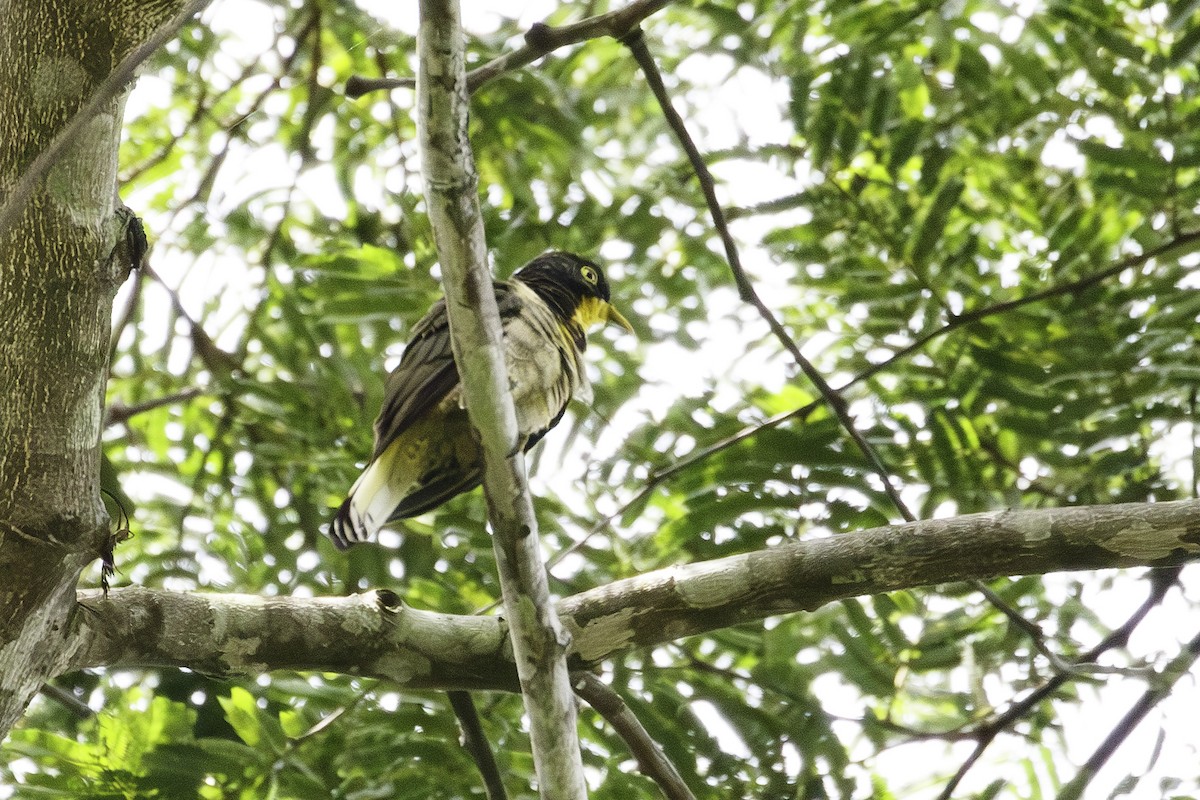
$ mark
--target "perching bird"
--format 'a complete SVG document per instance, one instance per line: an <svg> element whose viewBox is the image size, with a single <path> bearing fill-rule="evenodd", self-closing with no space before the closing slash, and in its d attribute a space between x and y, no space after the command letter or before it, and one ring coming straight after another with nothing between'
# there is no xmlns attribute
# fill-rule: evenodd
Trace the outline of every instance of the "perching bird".
<svg viewBox="0 0 1200 800"><path fill-rule="evenodd" d="M375 423L375 444L371 461L353 486L330 526L330 534L339 549L370 539L390 520L417 516L481 484L483 455L469 422L451 346L445 300L438 301L413 329L412 339L386 385L382 409ZM573 394L589 400L590 390L582 359L588 328L595 323L612 322L632 332L631 324L610 304L610 290L600 266L579 256L562 251L538 256L507 281L494 284L504 335L504 350L522 447L527 451L560 421Z"/></svg>

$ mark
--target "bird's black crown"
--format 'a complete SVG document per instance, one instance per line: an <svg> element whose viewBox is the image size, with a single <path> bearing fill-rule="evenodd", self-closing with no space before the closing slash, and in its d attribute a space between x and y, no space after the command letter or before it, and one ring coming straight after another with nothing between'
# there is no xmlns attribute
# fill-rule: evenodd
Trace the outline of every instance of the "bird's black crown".
<svg viewBox="0 0 1200 800"><path fill-rule="evenodd" d="M606 302L610 302L610 289L602 269L598 264L575 254L555 250L539 256L513 274L515 278L525 283L565 318L569 318L583 299L590 297L598 298Z"/></svg>

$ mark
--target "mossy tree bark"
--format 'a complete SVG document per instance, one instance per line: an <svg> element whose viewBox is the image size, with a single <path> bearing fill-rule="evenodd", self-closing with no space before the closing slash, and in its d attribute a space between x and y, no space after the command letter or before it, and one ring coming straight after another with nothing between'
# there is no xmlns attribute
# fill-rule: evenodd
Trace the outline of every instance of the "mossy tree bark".
<svg viewBox="0 0 1200 800"><path fill-rule="evenodd" d="M75 604L75 586L82 569L99 555L109 535L109 521L99 493L100 432L113 296L129 271L129 255L123 245L127 223L116 196L117 156L124 102L124 92L89 121L27 198L15 223L0 231L0 731L7 731L45 680L58 672ZM0 4L0 185L0 204L12 201L16 182L119 62L179 8L175 2L66 2L62 0L12 0Z"/></svg>

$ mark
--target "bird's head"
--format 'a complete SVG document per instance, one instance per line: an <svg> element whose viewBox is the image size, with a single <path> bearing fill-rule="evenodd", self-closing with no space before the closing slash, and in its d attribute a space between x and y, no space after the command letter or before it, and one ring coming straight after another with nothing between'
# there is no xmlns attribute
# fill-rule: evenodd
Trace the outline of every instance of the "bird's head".
<svg viewBox="0 0 1200 800"><path fill-rule="evenodd" d="M585 331L594 323L613 323L633 333L632 325L611 303L609 286L601 267L596 263L567 252L550 252L537 257L513 275L532 289L566 321L574 321Z"/></svg>

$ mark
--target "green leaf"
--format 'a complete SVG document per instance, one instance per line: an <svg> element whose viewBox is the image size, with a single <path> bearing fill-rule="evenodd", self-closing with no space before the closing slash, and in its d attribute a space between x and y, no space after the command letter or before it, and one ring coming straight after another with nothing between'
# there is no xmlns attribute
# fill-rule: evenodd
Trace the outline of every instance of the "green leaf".
<svg viewBox="0 0 1200 800"><path fill-rule="evenodd" d="M218 698L220 703L226 714L226 719L244 743L252 747L258 746L263 739L262 720L262 713L257 704L256 698L243 688L235 686L231 689L229 697Z"/></svg>
<svg viewBox="0 0 1200 800"><path fill-rule="evenodd" d="M940 188L927 209L915 239L912 243L909 256L916 267L921 268L927 265L945 230L951 213L959 201L965 187L964 181L955 177L947 180Z"/></svg>

